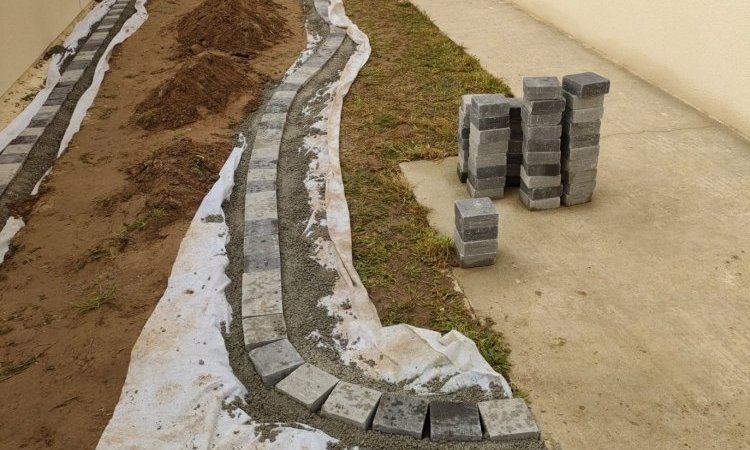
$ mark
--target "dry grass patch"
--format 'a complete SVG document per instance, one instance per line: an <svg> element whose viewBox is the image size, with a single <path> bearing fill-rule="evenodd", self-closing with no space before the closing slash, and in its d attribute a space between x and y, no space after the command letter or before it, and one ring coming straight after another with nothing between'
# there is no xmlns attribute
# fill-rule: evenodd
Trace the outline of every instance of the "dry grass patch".
<svg viewBox="0 0 750 450"><path fill-rule="evenodd" d="M342 129L342 165L351 214L355 264L385 324L408 323L445 332L455 328L474 340L485 357L496 370L507 376L509 371L507 356L509 351L501 334L494 330L491 322L477 319L467 307L464 295L454 290L449 271L454 257L450 240L429 227L426 209L418 204L398 167L401 162L423 159L438 159L455 154L458 104L461 95L474 92L497 92L510 95L508 87L482 69L477 61L445 36L422 14L407 1L381 0L376 5L366 0L347 0L347 13L369 36L373 51L369 62L362 71L345 102Z"/></svg>

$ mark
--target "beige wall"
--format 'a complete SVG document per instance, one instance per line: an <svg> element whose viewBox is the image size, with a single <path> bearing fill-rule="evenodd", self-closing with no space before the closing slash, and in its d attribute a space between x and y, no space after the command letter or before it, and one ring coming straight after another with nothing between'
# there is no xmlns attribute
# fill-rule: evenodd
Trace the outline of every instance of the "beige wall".
<svg viewBox="0 0 750 450"><path fill-rule="evenodd" d="M0 94L4 93L45 51L48 47L93 0L0 0Z"/></svg>
<svg viewBox="0 0 750 450"><path fill-rule="evenodd" d="M663 89L750 137L750 0L511 0L517 5L534 16L553 25L599 51L609 58Z"/></svg>

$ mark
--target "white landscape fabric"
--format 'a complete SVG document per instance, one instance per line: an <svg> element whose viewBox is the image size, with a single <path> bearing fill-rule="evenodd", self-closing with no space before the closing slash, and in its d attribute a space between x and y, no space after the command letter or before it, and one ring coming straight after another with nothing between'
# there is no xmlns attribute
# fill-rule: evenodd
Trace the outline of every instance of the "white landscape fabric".
<svg viewBox="0 0 750 450"><path fill-rule="evenodd" d="M234 149L221 171L219 179L202 202L181 244L166 290L146 324L132 351L128 372L119 401L98 445L97 449L227 449L231 448L268 449L324 449L332 439L323 433L300 425L301 428L280 427L273 441L261 439L256 433L257 424L241 409L229 410L224 406L236 398L243 398L248 391L233 374L222 333L231 321L231 308L223 292L229 282L225 270L229 262L225 248L230 238L223 214L222 203L232 192L234 173L245 148L244 142Z"/></svg>
<svg viewBox="0 0 750 450"><path fill-rule="evenodd" d="M222 332L231 322L231 308L223 292L229 281L225 273L227 265L226 246L230 238L221 206L231 193L234 174L246 145L244 141L231 154L221 171L219 179L202 202L182 242L165 291L132 350L130 365L120 399L98 445L97 449L236 448L282 449L323 449L336 440L320 431L302 425L278 428L274 440L263 440L255 434L259 425L240 408L229 411L225 405L237 398L244 398L247 390L232 372ZM341 0L332 0L329 11L332 22L346 29L358 47L338 81L331 86L331 103L325 111L327 140L318 141L324 148L318 150L318 166L324 170L325 204L332 241L328 246L340 278L333 296L322 301L333 314L348 299L359 320L346 320L339 326L355 344L342 350L342 359L349 361L360 355L385 355L388 364L381 361L367 371L373 377L392 380L418 379L413 384L415 388L436 376L447 378L446 391L466 386L487 386L491 382L500 383L510 393L505 380L484 361L473 342L455 331L445 335L404 325L383 328L352 264L349 218L338 159L339 124L343 99L370 53L367 37L346 17Z"/></svg>
<svg viewBox="0 0 750 450"><path fill-rule="evenodd" d="M321 300L331 313L341 319L335 330L347 341L346 347L339 347L344 363L353 362L371 376L393 382L409 381L407 386L424 393L426 383L439 379L445 381L441 388L442 392L453 392L464 387L477 386L487 389L491 384L501 386L507 397L513 396L507 381L491 367L481 355L473 341L454 330L443 336L436 332L405 325L382 327L376 310L354 267L352 257L350 216L345 196L339 156L339 136L343 101L357 75L368 59L371 51L368 38L346 15L342 0L332 0L329 10L331 24L345 29L358 48L334 85L332 102L327 113L327 148L321 163L328 165L325 180L325 204L328 229L333 245L329 254L332 258L324 264L335 266L339 276L333 294ZM369 361L362 365L360 361Z"/></svg>

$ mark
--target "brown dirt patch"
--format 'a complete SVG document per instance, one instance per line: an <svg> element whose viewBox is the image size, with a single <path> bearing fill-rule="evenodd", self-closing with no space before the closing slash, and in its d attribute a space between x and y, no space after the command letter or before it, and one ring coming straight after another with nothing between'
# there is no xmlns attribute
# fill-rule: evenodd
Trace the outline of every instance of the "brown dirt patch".
<svg viewBox="0 0 750 450"><path fill-rule="evenodd" d="M265 80L253 71L242 70L242 65L235 62L229 56L204 52L190 59L180 67L174 77L152 91L148 98L136 107L137 116L136 123L146 130L175 129L195 122L207 113L215 114L224 111L231 98L237 97L238 93L251 91L257 99L265 84Z"/></svg>
<svg viewBox="0 0 750 450"><path fill-rule="evenodd" d="M231 62L249 70L229 71L241 88L214 103L222 106L198 108L198 119L188 126L146 132L131 120L138 105L147 100L153 92L178 77L183 66L192 67L194 56L185 54L176 34L179 19L202 4L200 0L149 0L149 18L139 31L116 49L100 91L80 130L43 185L37 201L18 203L28 225L13 240L13 252L0 267L0 373L10 377L0 376L0 448L94 448L117 402L129 362L130 350L164 289L179 245L195 210L232 147L233 125L243 117L246 106L258 101L257 79L278 79L305 45L301 6L296 0L280 0L290 35L250 59Z"/></svg>
<svg viewBox="0 0 750 450"><path fill-rule="evenodd" d="M208 0L184 16L178 21L178 41L186 48L198 45L207 48L212 48L231 54L250 56L268 47L288 34L288 27L283 16L287 11L286 7L268 0Z"/></svg>

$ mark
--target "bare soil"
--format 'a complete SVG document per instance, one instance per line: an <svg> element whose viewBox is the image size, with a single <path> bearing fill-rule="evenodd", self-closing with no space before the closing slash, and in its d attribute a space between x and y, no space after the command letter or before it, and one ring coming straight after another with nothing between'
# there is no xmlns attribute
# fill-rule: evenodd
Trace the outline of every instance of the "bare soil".
<svg viewBox="0 0 750 450"><path fill-rule="evenodd" d="M198 52L186 52L176 32L178 22L193 11L208 8L215 1L185 0L149 0L149 20L114 52L110 70L82 127L44 184L36 201L24 201L16 207L28 224L13 241L11 254L0 268L0 415L0 448L93 448L118 399L129 361L130 350L164 289L176 252L192 215L232 147L233 128L246 112L258 104L266 80L278 80L305 45L301 5L295 0L278 0L271 28L279 31L277 19L282 16L285 26L271 38L265 36L260 47L252 47L253 57L234 56L209 44ZM144 129L135 120L138 106L153 97L154 92L163 92L162 101L153 103L192 121ZM173 92L184 88L178 82L200 66L208 86L194 105L183 104ZM235 8L255 8L255 0L229 0L221 2ZM221 89L216 98L209 80L223 82L228 74L235 83ZM256 19L263 25L265 17L259 13Z"/></svg>

